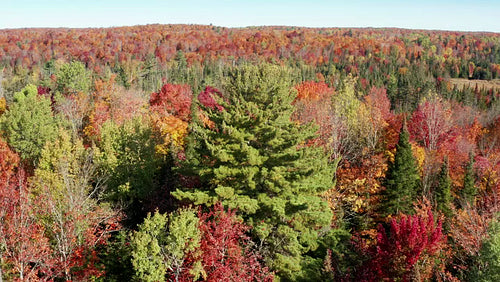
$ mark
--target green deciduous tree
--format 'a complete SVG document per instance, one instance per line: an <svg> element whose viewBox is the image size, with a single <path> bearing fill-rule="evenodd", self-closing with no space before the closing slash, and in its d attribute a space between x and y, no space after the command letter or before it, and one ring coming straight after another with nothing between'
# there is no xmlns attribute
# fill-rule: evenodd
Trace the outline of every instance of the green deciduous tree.
<svg viewBox="0 0 500 282"><path fill-rule="evenodd" d="M328 138L331 140L330 144L334 157L352 161L359 157L362 151L365 135L368 131L362 126L370 124L365 115L366 109L357 96L355 88L356 80L350 75L342 81L342 88L332 99L332 123Z"/></svg>
<svg viewBox="0 0 500 282"><path fill-rule="evenodd" d="M158 171L159 167L159 160L156 155L155 148L156 143L151 128L147 122L140 118L135 118L117 126L113 121L108 121L103 124L101 131L101 138L97 145L99 149L95 157L97 163L103 176L107 176L106 188L106 196L108 200L125 208L130 224L138 224L146 214L145 206L145 202L157 186L155 182L155 175Z"/></svg>
<svg viewBox="0 0 500 282"><path fill-rule="evenodd" d="M300 272L304 254L317 248L319 236L323 229L329 226L332 216L326 202L319 197L320 193L332 187L333 169L329 166L326 154L320 149L307 143L315 137L315 128L309 125L301 126L289 120L294 110L291 104L297 94L290 87L290 76L287 68L269 65L254 66L246 65L231 72L221 95L211 95L218 102L217 106L202 106L202 115L207 117L209 122L198 121L193 123L190 136L194 141L188 153L185 169L199 177L202 184L198 188L179 188L174 194L178 199L190 201L195 204L211 205L218 201L230 208L236 208L249 225L253 226L252 233L261 249L267 264L283 278L291 279Z"/></svg>
<svg viewBox="0 0 500 282"><path fill-rule="evenodd" d="M186 267L184 263L188 253L194 252L199 248L201 235L199 228L199 221L194 210L188 209L183 209L171 215L155 213L152 217L150 213L132 237L132 263L134 267L136 278L142 281L166 281L167 274L171 274L174 281L178 281L179 277ZM201 265L198 261L194 266L190 266L191 273L195 279L199 278L201 271Z"/></svg>
<svg viewBox="0 0 500 282"><path fill-rule="evenodd" d="M404 124L399 135L399 140L396 146L396 152L394 156L394 161L389 162L384 183L386 189L383 193L382 205L381 206L383 214L388 215L400 213L404 213L407 214L412 212L412 204L416 198L420 183L420 179L415 159L412 153L412 147L409 141L409 134L406 128Z"/></svg>
<svg viewBox="0 0 500 282"><path fill-rule="evenodd" d="M36 164L41 154L42 149L47 142L55 140L58 132L58 122L51 110L50 100L42 96L37 95L37 88L33 85L28 85L22 90L14 94L14 100L8 109L0 119L0 126L10 146L18 152L23 160Z"/></svg>

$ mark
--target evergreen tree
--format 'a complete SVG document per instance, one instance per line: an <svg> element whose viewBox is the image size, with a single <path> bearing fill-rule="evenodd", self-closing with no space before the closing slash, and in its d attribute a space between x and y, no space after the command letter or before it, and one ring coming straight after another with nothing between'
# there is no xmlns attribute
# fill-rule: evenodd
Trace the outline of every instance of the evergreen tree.
<svg viewBox="0 0 500 282"><path fill-rule="evenodd" d="M469 281L479 281L483 282L496 281L500 281L500 224L497 218L494 218L491 222L488 231L488 236L482 243L478 258L478 262L476 265L472 266L472 270L469 275Z"/></svg>
<svg viewBox="0 0 500 282"><path fill-rule="evenodd" d="M474 205L476 194L477 196L477 189L475 185L475 173L473 168L474 164L474 158L472 154L471 153L469 162L467 165L463 182L463 188L461 192L462 204L464 206L468 204L470 205Z"/></svg>
<svg viewBox="0 0 500 282"><path fill-rule="evenodd" d="M184 54L180 49L176 54L174 61L176 64L176 66L172 74L172 80L178 83L187 83L188 73L188 67L187 60Z"/></svg>
<svg viewBox="0 0 500 282"><path fill-rule="evenodd" d="M451 180L449 175L448 160L449 159L445 158L440 171L438 178L438 185L435 191L435 198L436 206L437 210L441 212L448 218L451 216Z"/></svg>
<svg viewBox="0 0 500 282"><path fill-rule="evenodd" d="M396 152L394 156L394 161L390 162L389 163L384 183L386 189L383 193L382 207L382 214L387 215L391 215L399 213L403 213L407 214L412 212L412 204L416 198L420 183L420 178L415 159L412 153L412 148L409 142L409 134L405 123L399 134L399 140L396 146Z"/></svg>
<svg viewBox="0 0 500 282"><path fill-rule="evenodd" d="M319 233L327 231L332 215L325 201L318 194L332 187L333 170L329 165L324 151L307 143L315 136L315 128L310 125L299 125L290 120L293 111L292 102L297 94L290 89L290 76L286 68L269 65L254 66L246 65L230 73L222 94L213 94L212 98L218 103L205 106L201 105L202 113L207 119L194 122L191 128L192 148L187 150L188 154L185 168L201 179L201 186L195 189L189 188L178 189L174 194L179 200L186 200L196 204L212 205L219 200L225 206L238 209L242 217L253 227L252 234L263 254L266 262L282 278L293 279L301 269L305 253L317 249Z"/></svg>

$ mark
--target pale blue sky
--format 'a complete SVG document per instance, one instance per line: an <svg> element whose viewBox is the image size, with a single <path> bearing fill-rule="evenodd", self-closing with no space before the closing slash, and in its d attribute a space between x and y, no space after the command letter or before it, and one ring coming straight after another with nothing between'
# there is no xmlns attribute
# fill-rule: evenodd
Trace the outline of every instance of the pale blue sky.
<svg viewBox="0 0 500 282"><path fill-rule="evenodd" d="M0 4L0 28L41 27L102 27L158 23L165 24L210 24L229 27L239 27L261 25L287 25L313 27L391 27L471 31L489 31L500 32L500 0L439 0L401 1L392 0L378 1L360 0L330 1L313 0L305 1L283 0L272 0L236 1L232 0L214 1L192 0L146 0L140 1L118 0L2 0Z"/></svg>

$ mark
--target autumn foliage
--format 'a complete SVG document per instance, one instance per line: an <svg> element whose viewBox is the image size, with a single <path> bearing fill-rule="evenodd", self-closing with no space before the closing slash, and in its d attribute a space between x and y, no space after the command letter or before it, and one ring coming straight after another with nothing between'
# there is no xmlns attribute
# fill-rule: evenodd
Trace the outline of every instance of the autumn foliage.
<svg viewBox="0 0 500 282"><path fill-rule="evenodd" d="M238 28L198 25L149 25L141 26L86 29L0 29L0 281L126 281L151 277L155 280L262 281L283 280L354 281L471 281L495 267L490 250L496 246L500 205L500 54L500 33L364 28L310 28L277 26ZM160 230L146 213L156 210L165 227ZM156 253L160 259L143 259ZM140 261L155 262L139 267Z"/></svg>
<svg viewBox="0 0 500 282"><path fill-rule="evenodd" d="M53 258L48 238L45 235L45 227L37 220L34 208L42 203L36 199L30 199L30 192L25 173L19 166L19 157L9 149L6 143L0 138L0 245L3 262L11 269L4 274L14 280L26 281L31 280L38 280L40 272L42 276L52 277L53 265L56 261Z"/></svg>
<svg viewBox="0 0 500 282"><path fill-rule="evenodd" d="M272 281L273 277L268 268L261 265L260 258L255 249L252 249L252 245L249 238L246 234L249 228L238 219L234 210L229 210L225 211L221 204L217 204L208 212L199 214L200 224L200 230L202 235L200 249L202 253L201 260L207 281Z"/></svg>
<svg viewBox="0 0 500 282"><path fill-rule="evenodd" d="M213 87L209 86L208 86L198 95L198 99L201 104L206 107L211 109L215 109L215 108L220 111L223 110L223 107L217 103L216 99L220 98L223 94L219 90Z"/></svg>
<svg viewBox="0 0 500 282"><path fill-rule="evenodd" d="M164 154L168 152L170 146L179 147L184 144L184 139L187 133L188 124L191 118L191 106L193 94L189 85L169 84L163 85L159 92L154 92L151 94L149 102L150 106L151 118L155 128L162 138L164 143L156 147L159 152Z"/></svg>
<svg viewBox="0 0 500 282"><path fill-rule="evenodd" d="M379 280L400 278L404 281L409 281L415 279L419 281L431 279L437 263L445 245L445 236L443 233L441 220L436 220L432 212L429 209L427 215L402 215L397 218L393 218L389 221L387 229L381 223L378 227L377 241L375 245L369 248L369 252L372 257L364 274L364 279L371 280Z"/></svg>

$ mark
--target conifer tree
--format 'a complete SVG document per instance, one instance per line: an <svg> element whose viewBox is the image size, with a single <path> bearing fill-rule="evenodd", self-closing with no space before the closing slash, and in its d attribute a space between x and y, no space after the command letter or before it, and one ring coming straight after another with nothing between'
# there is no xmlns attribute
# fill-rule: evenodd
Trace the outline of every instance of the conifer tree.
<svg viewBox="0 0 500 282"><path fill-rule="evenodd" d="M447 218L451 216L452 211L451 210L451 180L449 175L448 160L449 159L445 158L440 171L438 178L438 185L435 191L435 198L436 206L437 210L443 213Z"/></svg>
<svg viewBox="0 0 500 282"><path fill-rule="evenodd" d="M203 115L207 117L210 122L196 121L191 125L192 150L192 156L187 155L186 169L200 178L201 184L197 189L187 188L178 189L174 194L178 199L198 204L211 205L219 201L225 206L238 209L245 222L253 227L252 234L261 251L268 266L281 277L291 280L300 271L304 253L317 248L320 230L328 229L332 216L326 202L320 198L319 194L332 187L333 169L328 165L327 157L322 149L312 146L307 142L315 136L315 128L310 125L300 125L289 120L293 111L292 102L297 94L291 90L289 69L277 66L267 65L256 66L246 65L231 72L220 95L216 92L211 97L216 100L217 105L200 106Z"/></svg>
<svg viewBox="0 0 500 282"><path fill-rule="evenodd" d="M490 281L500 281L500 224L497 218L494 218L491 222L488 231L488 236L482 243L481 248L479 252L478 260L478 264L471 267L473 269L469 274L469 281L479 281L483 282Z"/></svg>
<svg viewBox="0 0 500 282"><path fill-rule="evenodd" d="M467 165L463 182L463 187L461 195L462 199L462 205L464 206L468 204L470 205L474 205L475 198L477 194L477 189L475 185L475 181L474 162L474 158L472 154L471 154L469 159L470 159Z"/></svg>
<svg viewBox="0 0 500 282"><path fill-rule="evenodd" d="M394 156L394 161L390 162L389 163L384 183L386 189L383 193L382 205L381 206L383 215L393 215L399 213L412 213L412 204L416 198L420 183L420 178L415 159L412 153L412 147L409 141L409 134L404 123L399 135L399 140L396 146L396 152Z"/></svg>

